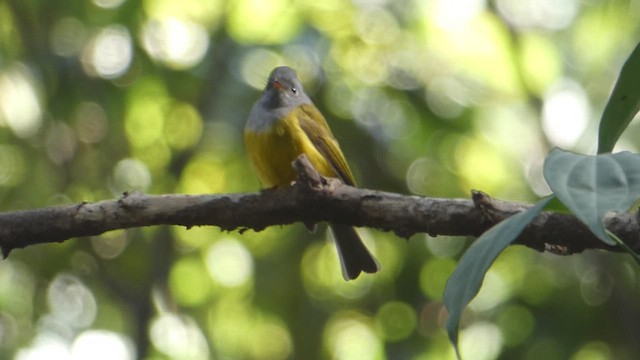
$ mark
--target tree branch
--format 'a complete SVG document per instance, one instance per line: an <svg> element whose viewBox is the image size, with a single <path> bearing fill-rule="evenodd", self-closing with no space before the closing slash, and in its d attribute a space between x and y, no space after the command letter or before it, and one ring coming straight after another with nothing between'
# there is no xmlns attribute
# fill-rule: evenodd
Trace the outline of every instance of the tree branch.
<svg viewBox="0 0 640 360"><path fill-rule="evenodd" d="M294 163L299 175L298 181L290 187L256 193L208 195L148 195L137 193L124 193L120 199L31 210L0 213L0 248L5 257L14 249L42 243L61 242L71 238L98 235L110 230L157 225L181 225L187 227L213 225L229 231L262 230L268 226L288 224L302 221L308 223L326 221L334 223L369 227L392 232L405 239L416 233L427 233L431 235L478 236L500 221L531 206L529 204L496 200L479 191L472 191L472 200L431 198L355 188L343 184L336 179L326 179L319 175L303 156ZM578 220L572 215L544 212L525 229L516 242L540 251L549 251L559 254L572 254L588 249L621 250L605 244L599 240ZM640 228L637 214L619 213L605 218L605 226L637 252L640 248Z"/></svg>

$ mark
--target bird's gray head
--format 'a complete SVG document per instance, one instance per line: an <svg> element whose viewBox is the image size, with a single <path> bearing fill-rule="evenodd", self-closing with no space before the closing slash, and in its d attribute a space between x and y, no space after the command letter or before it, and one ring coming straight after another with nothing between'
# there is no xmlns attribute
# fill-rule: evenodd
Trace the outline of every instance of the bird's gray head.
<svg viewBox="0 0 640 360"><path fill-rule="evenodd" d="M287 66L281 66L274 69L269 76L268 82L263 93L262 100L264 106L271 109L294 107L304 104L311 104L311 101L305 93L301 82L297 77L295 70Z"/></svg>

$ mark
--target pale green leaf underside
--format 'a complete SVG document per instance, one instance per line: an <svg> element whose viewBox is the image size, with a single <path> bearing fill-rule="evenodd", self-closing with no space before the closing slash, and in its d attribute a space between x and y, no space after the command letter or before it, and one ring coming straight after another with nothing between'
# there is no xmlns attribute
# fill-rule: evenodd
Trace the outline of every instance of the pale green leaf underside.
<svg viewBox="0 0 640 360"><path fill-rule="evenodd" d="M461 258L455 270L447 282L443 296L444 304L448 311L446 327L450 340L454 346L458 358L460 358L458 344L458 329L460 317L463 310L476 295L481 287L485 274L498 255L517 238L522 231L542 210L554 197L547 197L528 210L510 217L488 230L473 243Z"/></svg>
<svg viewBox="0 0 640 360"><path fill-rule="evenodd" d="M600 239L609 245L615 245L614 241L607 236L602 219L609 212L626 212L638 198L640 193L640 155L627 152L623 152L615 154L603 154L595 156L582 155L568 152L558 149L553 149L547 158L544 165L544 177L555 195Z"/></svg>

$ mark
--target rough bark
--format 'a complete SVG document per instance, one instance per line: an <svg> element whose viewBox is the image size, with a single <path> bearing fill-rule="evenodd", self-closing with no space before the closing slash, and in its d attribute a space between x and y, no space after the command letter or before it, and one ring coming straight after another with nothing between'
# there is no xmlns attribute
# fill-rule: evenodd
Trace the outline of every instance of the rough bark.
<svg viewBox="0 0 640 360"><path fill-rule="evenodd" d="M180 225L188 227L211 225L230 231L261 230L269 226L301 222L309 223L327 221L334 223L369 227L393 232L403 239L417 233L426 233L432 236L442 235L457 236L478 236L500 221L531 206L525 203L496 200L479 191L472 191L471 199L448 199L413 196L356 188L341 184L337 179L324 179L302 158L295 162L299 180L289 188L250 193L207 195L149 195L137 193L125 193L119 199L22 211L0 213L0 247L5 257L14 249L42 243L61 242L72 238L98 235L111 230L156 225ZM589 249L621 250L599 241L575 216L559 213L543 212L525 229L515 242L540 251L549 251L560 254L570 254ZM606 227L637 252L640 248L640 228L637 214L621 213L608 216L605 220Z"/></svg>

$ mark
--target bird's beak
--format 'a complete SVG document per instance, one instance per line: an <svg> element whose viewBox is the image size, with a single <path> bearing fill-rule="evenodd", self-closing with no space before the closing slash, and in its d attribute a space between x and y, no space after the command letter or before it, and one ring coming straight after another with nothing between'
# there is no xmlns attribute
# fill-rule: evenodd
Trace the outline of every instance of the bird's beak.
<svg viewBox="0 0 640 360"><path fill-rule="evenodd" d="M284 87L282 83L278 80L277 79L273 80L271 85L272 87L273 88L279 91L284 89Z"/></svg>

